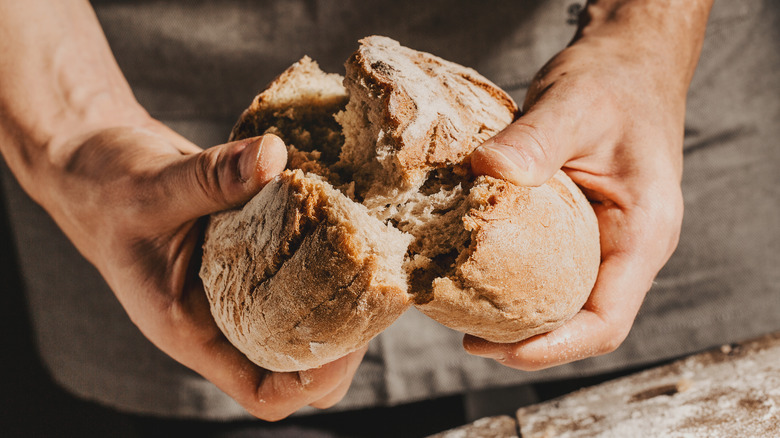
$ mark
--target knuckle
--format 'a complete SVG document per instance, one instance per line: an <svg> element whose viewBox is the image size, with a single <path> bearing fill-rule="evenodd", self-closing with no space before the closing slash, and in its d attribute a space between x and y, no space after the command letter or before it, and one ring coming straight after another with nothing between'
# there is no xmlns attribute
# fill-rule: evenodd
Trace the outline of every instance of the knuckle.
<svg viewBox="0 0 780 438"><path fill-rule="evenodd" d="M626 324L622 321L610 324L607 324L602 341L598 345L594 354L594 356L609 354L617 350L622 344L628 335L629 332L632 325L633 319Z"/></svg>
<svg viewBox="0 0 780 438"><path fill-rule="evenodd" d="M679 185L675 184L669 184L669 187L660 188L652 192L645 201L643 208L647 217L647 221L652 225L652 232L647 234L648 238L658 243L659 250L663 252L664 257L664 261L669 258L678 244L682 225L684 207L682 195Z"/></svg>
<svg viewBox="0 0 780 438"><path fill-rule="evenodd" d="M220 155L216 149L209 149L200 153L196 156L195 175L195 182L206 199L215 201L221 204L225 202L225 198L222 179L219 170Z"/></svg>
<svg viewBox="0 0 780 438"><path fill-rule="evenodd" d="M611 336L601 343L598 350L596 355L602 355L611 353L615 351L622 345L624 338L623 336Z"/></svg>
<svg viewBox="0 0 780 438"><path fill-rule="evenodd" d="M667 257L669 257L676 247L679 241L682 225L684 210L684 205L681 191L679 187L677 189L677 194L676 198L670 207L669 214L666 219L666 226L670 231L669 242L669 246L667 250Z"/></svg>
<svg viewBox="0 0 780 438"><path fill-rule="evenodd" d="M663 224L672 226L677 225L682 221L682 214L684 207L682 193L680 185L676 183L668 183L668 186L661 190L657 197L660 198L658 203L663 203L662 211L666 213L663 217L665 219Z"/></svg>
<svg viewBox="0 0 780 438"><path fill-rule="evenodd" d="M548 162L550 157L550 150L552 146L552 142L550 137L545 131L534 124L518 121L517 126L522 129L522 133L525 138L522 144L524 155L525 153L529 165L536 166Z"/></svg>

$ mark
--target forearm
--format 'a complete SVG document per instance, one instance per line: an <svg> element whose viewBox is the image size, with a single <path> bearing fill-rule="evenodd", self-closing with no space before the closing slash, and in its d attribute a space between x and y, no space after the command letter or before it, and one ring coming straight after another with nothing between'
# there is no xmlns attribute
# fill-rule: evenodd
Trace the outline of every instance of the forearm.
<svg viewBox="0 0 780 438"><path fill-rule="evenodd" d="M676 92L685 94L698 61L709 13L714 0L590 0L581 16L580 25L572 44L579 42L590 42L607 45L618 54L637 64L642 64L664 75L664 87L674 86Z"/></svg>
<svg viewBox="0 0 780 438"><path fill-rule="evenodd" d="M139 106L115 61L89 3L81 0L31 0L22 2L11 0L0 0L0 81L0 151L21 184L37 201L42 202L46 175L52 168L67 161L75 142L70 140L101 128L141 123L147 116L144 110Z"/></svg>
<svg viewBox="0 0 780 438"><path fill-rule="evenodd" d="M654 165L673 169L679 180L682 170L682 150L686 95L699 55L712 0L594 0L589 2L582 14L578 31L568 47L550 60L537 74L526 96L523 109L527 116L545 107L544 102L570 102L558 109L558 114L547 113L549 120L536 122L559 127L548 130L554 141L564 143L602 143L627 145L626 134L655 139L656 148L663 148L667 159ZM586 125L613 119L633 118L632 123L610 125L603 130L592 130ZM606 162L601 165L627 173L638 173L638 169ZM646 110L642 120L636 119L636 107ZM600 137L582 138L582 132L598 133ZM581 108L598 108L596 113L583 114ZM568 128L560 128L561 120L566 120ZM590 169L591 173L607 172L605 168L599 172Z"/></svg>

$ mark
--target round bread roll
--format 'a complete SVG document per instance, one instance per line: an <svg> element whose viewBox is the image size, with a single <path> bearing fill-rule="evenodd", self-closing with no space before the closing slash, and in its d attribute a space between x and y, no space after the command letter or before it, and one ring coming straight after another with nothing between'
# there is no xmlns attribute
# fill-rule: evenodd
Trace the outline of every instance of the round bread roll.
<svg viewBox="0 0 780 438"><path fill-rule="evenodd" d="M288 169L242 208L213 215L206 233L201 274L215 320L230 341L259 366L276 371L294 371L316 367L363 347L413 305L445 326L496 342L515 342L560 326L580 310L594 284L600 260L598 228L593 209L578 188L562 171L541 187L521 187L488 176L474 177L468 169L468 156L475 148L509 124L518 115L518 107L506 93L471 69L404 47L387 37L366 37L346 65L346 77L324 73L307 57L292 66L257 96L235 125L231 141L273 132L288 144Z"/></svg>

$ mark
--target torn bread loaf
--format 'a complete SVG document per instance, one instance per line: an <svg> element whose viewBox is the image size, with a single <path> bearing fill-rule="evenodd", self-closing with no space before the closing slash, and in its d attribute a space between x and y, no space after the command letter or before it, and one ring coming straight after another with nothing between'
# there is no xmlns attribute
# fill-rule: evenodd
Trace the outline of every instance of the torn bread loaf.
<svg viewBox="0 0 780 438"><path fill-rule="evenodd" d="M367 37L346 64L347 78L324 73L306 57L279 76L243 113L230 138L235 140L273 132L288 144L288 169L243 208L214 215L207 230L201 272L214 317L227 338L259 366L276 371L303 370L321 365L358 349L386 328L412 304L444 325L496 342L515 342L560 326L582 307L595 281L600 257L597 223L592 208L573 182L561 171L542 187L521 187L488 176L475 177L469 173L467 157L476 147L512 122L519 109L509 96L475 71L405 47L386 37Z"/></svg>

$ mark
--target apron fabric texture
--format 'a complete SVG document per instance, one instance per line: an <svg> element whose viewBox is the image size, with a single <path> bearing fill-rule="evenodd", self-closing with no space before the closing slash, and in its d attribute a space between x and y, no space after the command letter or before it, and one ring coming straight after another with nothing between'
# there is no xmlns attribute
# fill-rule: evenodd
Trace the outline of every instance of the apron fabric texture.
<svg viewBox="0 0 780 438"><path fill-rule="evenodd" d="M591 375L670 358L780 329L779 157L780 85L780 6L774 1L719 1L713 9L702 56L688 99L683 186L686 208L679 248L657 278L626 341L615 353L533 373L517 371L463 352L460 335L411 310L372 342L346 398L334 410L397 404L456 393L486 394L485 390L547 380ZM271 79L305 54L318 61L325 71L343 73L343 64L361 37L375 33L390 36L403 44L475 68L509 92L521 104L532 75L573 37L579 4L571 0L471 2L402 0L393 2L292 0L284 1L115 1L93 1L116 58L140 101L151 114L202 147L223 143L239 114ZM248 417L244 409L206 380L163 354L139 333L95 269L83 259L40 207L22 192L3 164L3 185L35 335L42 359L55 380L72 393L126 412L174 417L229 419Z"/></svg>

